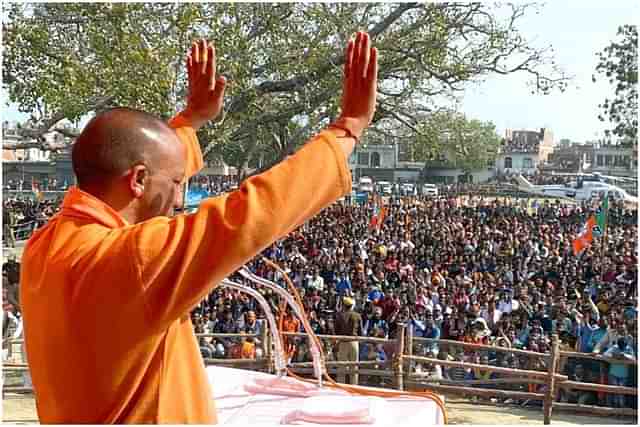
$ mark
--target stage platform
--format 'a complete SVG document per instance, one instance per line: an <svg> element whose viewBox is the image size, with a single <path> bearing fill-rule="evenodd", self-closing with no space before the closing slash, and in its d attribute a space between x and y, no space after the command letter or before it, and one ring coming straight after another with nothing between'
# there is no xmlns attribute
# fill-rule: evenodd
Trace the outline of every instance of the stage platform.
<svg viewBox="0 0 640 427"><path fill-rule="evenodd" d="M308 397L299 396L248 392L244 387L258 379L272 380L275 376L260 372L215 366L208 366L207 371L209 380L212 385L220 424L246 424L281 425L284 417L295 410L300 409ZM444 415L436 403L429 399L406 397L384 398L376 411L371 423L360 425L401 425L410 424L431 425L444 425ZM343 401L345 405L349 405L349 395L342 396L334 395L329 398L337 403ZM341 409L336 404L336 411Z"/></svg>

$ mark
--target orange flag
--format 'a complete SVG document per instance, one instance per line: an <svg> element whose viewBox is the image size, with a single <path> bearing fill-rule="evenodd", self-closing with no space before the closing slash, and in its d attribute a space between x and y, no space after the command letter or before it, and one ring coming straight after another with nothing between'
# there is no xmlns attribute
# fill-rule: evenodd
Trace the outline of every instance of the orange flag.
<svg viewBox="0 0 640 427"><path fill-rule="evenodd" d="M380 228L384 222L387 212L387 206L383 206L380 210L378 217L378 220L377 227Z"/></svg>
<svg viewBox="0 0 640 427"><path fill-rule="evenodd" d="M583 230L573 242L574 255L576 256L582 251L589 246L590 246L593 240L593 236L599 234L599 228L595 216L591 216L588 220Z"/></svg>

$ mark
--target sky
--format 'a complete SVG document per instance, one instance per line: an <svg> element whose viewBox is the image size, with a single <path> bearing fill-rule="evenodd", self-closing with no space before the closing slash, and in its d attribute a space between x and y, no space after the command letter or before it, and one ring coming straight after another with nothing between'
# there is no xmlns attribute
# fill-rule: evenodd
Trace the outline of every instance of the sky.
<svg viewBox="0 0 640 427"><path fill-rule="evenodd" d="M467 90L461 103L461 109L468 117L494 122L500 134L504 135L504 129L535 129L546 127L552 130L555 141L565 138L578 142L585 142L603 137L607 124L598 120L599 104L614 94L614 88L606 81L591 82L598 61L596 55L615 39L618 26L625 24L638 24L640 2L625 0L600 1L588 0L553 0L545 3L538 14L525 15L521 20L520 29L522 34L536 46L541 47L551 44L555 51L556 62L569 74L575 77L567 91L563 93L556 91L549 95L531 95L531 89L526 85L527 77L523 74L490 78L483 83Z"/></svg>
<svg viewBox="0 0 640 427"><path fill-rule="evenodd" d="M607 81L592 82L591 78L597 64L597 53L603 50L615 37L618 26L631 23L638 24L640 4L637 0L553 0L543 4L538 13L531 13L521 18L519 28L522 35L536 47L544 47L551 44L555 50L555 60L570 75L575 76L566 92L556 91L549 95L531 95L531 88L526 85L529 76L523 74L491 77L482 82L468 87L458 107L467 117L495 123L499 134L504 135L505 129L538 129L544 127L551 129L557 142L563 137L579 143L603 137L607 124L598 120L599 109L598 104L615 93ZM3 120L21 121L27 117L18 112L15 104L5 108L3 103ZM2 100L7 94L2 90Z"/></svg>

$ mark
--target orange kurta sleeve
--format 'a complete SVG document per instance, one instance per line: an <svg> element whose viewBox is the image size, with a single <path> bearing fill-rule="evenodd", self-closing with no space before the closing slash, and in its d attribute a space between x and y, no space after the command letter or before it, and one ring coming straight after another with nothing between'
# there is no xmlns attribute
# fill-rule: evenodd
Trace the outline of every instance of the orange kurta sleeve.
<svg viewBox="0 0 640 427"><path fill-rule="evenodd" d="M184 143L186 151L186 177L189 178L198 173L204 166L203 157L197 136L195 131L192 127L190 122L180 114L178 114L169 121L169 126L173 128L182 142Z"/></svg>
<svg viewBox="0 0 640 427"><path fill-rule="evenodd" d="M27 354L41 423L82 423L86 424L131 423L212 424L216 422L215 402L188 312L223 279L262 250L350 190L351 181L344 154L331 132L322 132L294 155L263 174L250 178L235 192L204 201L196 213L167 218L159 217L137 224L129 224L113 209L97 198L77 188L69 189L60 213L32 235L24 250L20 289ZM192 133L190 142L198 144L191 128L178 132ZM197 156L193 159L191 172L196 170Z"/></svg>
<svg viewBox="0 0 640 427"><path fill-rule="evenodd" d="M344 154L332 132L322 132L294 155L266 172L246 180L236 192L203 201L197 213L170 218L157 218L138 225L132 234L135 266L139 272L139 281L143 286L153 322L162 325L181 316L200 301L218 283L271 244L336 200L351 191L351 179Z"/></svg>

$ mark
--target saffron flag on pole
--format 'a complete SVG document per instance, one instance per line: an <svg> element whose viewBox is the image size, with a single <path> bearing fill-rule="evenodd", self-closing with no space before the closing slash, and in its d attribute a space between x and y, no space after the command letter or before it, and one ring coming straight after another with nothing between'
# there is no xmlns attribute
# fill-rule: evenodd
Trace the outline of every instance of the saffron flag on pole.
<svg viewBox="0 0 640 427"><path fill-rule="evenodd" d="M380 212L379 199L377 195L373 195L373 209L372 216L370 220L369 227L373 229L373 228L377 228L379 219L378 218Z"/></svg>
<svg viewBox="0 0 640 427"><path fill-rule="evenodd" d="M583 229L576 239L573 242L574 255L576 256L585 249L591 245L594 236L601 236L602 232L597 222L596 217L592 215L588 220Z"/></svg>
<svg viewBox="0 0 640 427"><path fill-rule="evenodd" d="M383 206L383 202L380 196L376 194L374 197L374 202L373 211L369 226L374 229L379 229L382 225L386 216L387 212L387 207Z"/></svg>
<svg viewBox="0 0 640 427"><path fill-rule="evenodd" d="M384 222L385 219L387 214L387 206L382 206L380 209L378 216L378 220L377 227L380 228Z"/></svg>

